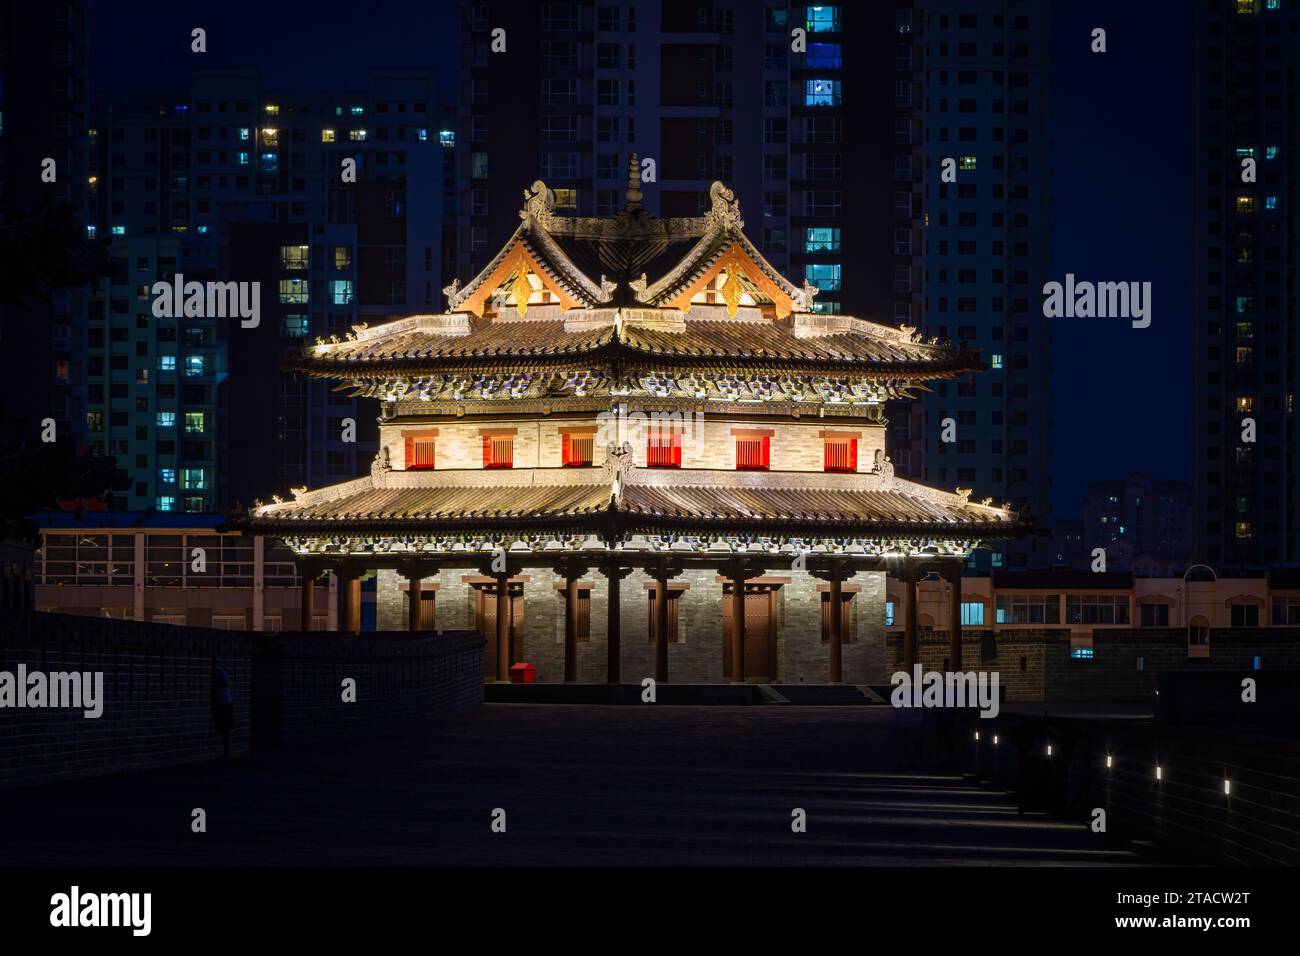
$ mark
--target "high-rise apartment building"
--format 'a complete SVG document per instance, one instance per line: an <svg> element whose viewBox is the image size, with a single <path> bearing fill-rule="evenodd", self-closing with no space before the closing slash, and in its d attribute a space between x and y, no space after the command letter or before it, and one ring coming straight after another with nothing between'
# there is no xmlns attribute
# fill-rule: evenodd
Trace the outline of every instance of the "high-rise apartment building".
<svg viewBox="0 0 1300 956"><path fill-rule="evenodd" d="M923 134L919 149L924 181L920 233L923 237L924 333L981 350L991 374L940 386L925 401L925 478L934 485L970 487L1028 511L1042 528L1048 520L1050 507L1050 328L1043 316L1041 291L1050 274L1050 3L1046 0L919 0L918 45L924 58ZM983 555L994 566L1024 566L1035 559L1036 538L1011 542ZM956 174L952 182L942 181L945 163Z"/></svg>
<svg viewBox="0 0 1300 956"><path fill-rule="evenodd" d="M86 74L86 3L65 1L57 3L0 2L0 217L7 237L16 243L40 218L53 223L56 209L64 209L74 230L86 203L88 84ZM84 393L81 361L83 294L79 288L54 288L47 301L37 295L19 296L19 289L7 288L0 308L0 388L5 396L0 416L0 452L40 443L46 420L53 419L59 440L77 442L84 429Z"/></svg>
<svg viewBox="0 0 1300 956"><path fill-rule="evenodd" d="M376 405L281 372L286 357L299 353L304 340L345 336L354 325L439 307L445 267L441 251L445 151L432 70L375 70L365 92L280 94L261 89L253 71L197 72L186 92L115 95L97 103L92 131L96 148L89 179L94 213L88 230L111 241L112 277L99 284L91 303L88 327L88 422L92 439L134 476L129 501L118 503L134 510L205 512L224 509L293 487L354 476L365 470L374 454ZM211 315L154 316L154 283L190 281L258 283L258 318Z"/></svg>
<svg viewBox="0 0 1300 956"><path fill-rule="evenodd" d="M1297 9L1289 0L1199 0L1196 9L1195 233L1193 469L1195 556L1219 570L1300 560L1295 399L1298 376L1295 325L1296 246L1291 205L1295 205L1297 95Z"/></svg>

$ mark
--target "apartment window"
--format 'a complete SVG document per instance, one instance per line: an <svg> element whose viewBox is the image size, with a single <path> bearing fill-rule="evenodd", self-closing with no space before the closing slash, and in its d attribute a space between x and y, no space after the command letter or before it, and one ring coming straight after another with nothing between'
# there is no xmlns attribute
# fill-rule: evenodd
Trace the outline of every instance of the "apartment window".
<svg viewBox="0 0 1300 956"><path fill-rule="evenodd" d="M175 427L176 421L176 413L172 411L163 411L157 413L156 420L156 424L158 428L171 428Z"/></svg>
<svg viewBox="0 0 1300 956"><path fill-rule="evenodd" d="M856 472L858 467L857 454L857 437L845 436L826 435L824 439L824 472Z"/></svg>
<svg viewBox="0 0 1300 956"><path fill-rule="evenodd" d="M664 468L681 468L682 432L679 427L655 425L650 427L647 439L647 467Z"/></svg>
<svg viewBox="0 0 1300 956"><path fill-rule="evenodd" d="M404 454L405 466L407 470L431 470L435 468L435 435L426 435L404 436Z"/></svg>
<svg viewBox="0 0 1300 956"><path fill-rule="evenodd" d="M306 304L309 299L308 281L304 278L281 278L279 282L279 299L282 304Z"/></svg>
<svg viewBox="0 0 1300 956"><path fill-rule="evenodd" d="M1243 214L1248 214L1255 212L1255 202L1254 197L1247 195L1238 195L1236 198L1236 212Z"/></svg>
<svg viewBox="0 0 1300 956"><path fill-rule="evenodd" d="M513 452L514 434L513 430L507 433L499 433L487 432L483 433L483 467L491 469L505 469L513 467Z"/></svg>
<svg viewBox="0 0 1300 956"><path fill-rule="evenodd" d="M304 270L308 268L308 245L290 245L280 247L281 265L285 270Z"/></svg>
<svg viewBox="0 0 1300 956"><path fill-rule="evenodd" d="M157 511L166 512L176 511L176 496L157 496L155 506Z"/></svg>
<svg viewBox="0 0 1300 956"><path fill-rule="evenodd" d="M309 331L308 316L300 314L281 316L281 335L285 338L303 338L307 336Z"/></svg>
<svg viewBox="0 0 1300 956"><path fill-rule="evenodd" d="M329 281L331 302L335 305L348 305L352 303L353 299L353 288L351 279L335 279Z"/></svg>
<svg viewBox="0 0 1300 956"><path fill-rule="evenodd" d="M839 22L839 8L830 6L808 6L806 10L806 28L809 33L820 32L836 32L840 29Z"/></svg>
<svg viewBox="0 0 1300 956"><path fill-rule="evenodd" d="M841 215L842 193L837 190L809 190L804 193L804 214L808 216L814 216L837 217Z"/></svg>
<svg viewBox="0 0 1300 956"><path fill-rule="evenodd" d="M1066 604L1066 624L1129 624L1129 599L1127 595L1067 595Z"/></svg>
<svg viewBox="0 0 1300 956"><path fill-rule="evenodd" d="M206 412L186 412L184 416L185 428L185 433L200 434L206 431Z"/></svg>
<svg viewBox="0 0 1300 956"><path fill-rule="evenodd" d="M181 472L182 478L181 483L182 490L186 490L193 491L206 489L206 479L205 470L201 468L183 468Z"/></svg>
<svg viewBox="0 0 1300 956"><path fill-rule="evenodd" d="M555 208L559 210L576 210L578 203L578 194L576 189L572 188L557 188L554 190L555 200Z"/></svg>
<svg viewBox="0 0 1300 956"><path fill-rule="evenodd" d="M1272 625L1289 626L1300 625L1300 596L1281 596L1273 598L1272 613Z"/></svg>
<svg viewBox="0 0 1300 956"><path fill-rule="evenodd" d="M349 141L360 142L367 140L367 131L363 128L361 129L354 129L349 131Z"/></svg>
<svg viewBox="0 0 1300 956"><path fill-rule="evenodd" d="M351 251L349 247L343 246L333 247L333 265L336 270L343 270L351 267Z"/></svg>
<svg viewBox="0 0 1300 956"><path fill-rule="evenodd" d="M1141 627L1169 627L1169 604L1145 604L1139 606L1139 623Z"/></svg>
<svg viewBox="0 0 1300 956"><path fill-rule="evenodd" d="M588 467L593 464L594 446L595 435L594 431L563 432L561 437L562 447L562 467Z"/></svg>
<svg viewBox="0 0 1300 956"><path fill-rule="evenodd" d="M1259 626L1259 608L1256 604L1242 603L1235 603L1230 606L1231 627L1236 628L1253 628Z"/></svg>
<svg viewBox="0 0 1300 956"><path fill-rule="evenodd" d="M334 143L336 140L336 133L334 129L326 128L321 130L321 143Z"/></svg>
<svg viewBox="0 0 1300 956"><path fill-rule="evenodd" d="M185 375L188 377L200 377L208 374L208 356L204 355L187 355L185 361Z"/></svg>
<svg viewBox="0 0 1300 956"><path fill-rule="evenodd" d="M173 372L176 370L176 356L172 354L162 354L158 356L158 367L160 371Z"/></svg>
<svg viewBox="0 0 1300 956"><path fill-rule="evenodd" d="M995 624L1025 624L1060 623L1060 611L1059 594L1047 595L998 595L996 599ZM993 556L995 566L1001 566L1001 554L996 552Z"/></svg>
<svg viewBox="0 0 1300 956"><path fill-rule="evenodd" d="M812 69L838 69L842 67L842 48L840 44L817 42L808 45L805 60L805 67Z"/></svg>
<svg viewBox="0 0 1300 956"><path fill-rule="evenodd" d="M736 435L735 462L735 470L765 471L770 469L770 434L747 434L741 433Z"/></svg>
<svg viewBox="0 0 1300 956"><path fill-rule="evenodd" d="M985 622L985 607L984 602L962 602L961 607L961 624L964 626L983 626Z"/></svg>
<svg viewBox="0 0 1300 956"><path fill-rule="evenodd" d="M805 82L805 91L804 106L841 106L841 84L839 80L819 79L810 79Z"/></svg>
<svg viewBox="0 0 1300 956"><path fill-rule="evenodd" d="M810 263L805 265L805 280L823 291L837 291L841 289L841 265L836 263Z"/></svg>

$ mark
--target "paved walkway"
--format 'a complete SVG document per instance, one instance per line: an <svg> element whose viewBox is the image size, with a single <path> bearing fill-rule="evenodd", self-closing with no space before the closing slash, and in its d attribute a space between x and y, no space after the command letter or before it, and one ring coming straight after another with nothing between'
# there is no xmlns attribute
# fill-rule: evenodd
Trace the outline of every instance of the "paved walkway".
<svg viewBox="0 0 1300 956"><path fill-rule="evenodd" d="M605 707L498 704L418 737L255 756L251 759L0 793L0 819L6 820L0 865L161 865L750 864L839 865L1136 864L1145 860L1110 846L1083 826L1016 814L1013 796L968 786L960 777L905 768L889 708L672 707L661 705ZM208 833L190 832L191 809L206 809ZM807 811L807 833L791 833L792 809ZM507 833L490 832L493 809L506 810Z"/></svg>

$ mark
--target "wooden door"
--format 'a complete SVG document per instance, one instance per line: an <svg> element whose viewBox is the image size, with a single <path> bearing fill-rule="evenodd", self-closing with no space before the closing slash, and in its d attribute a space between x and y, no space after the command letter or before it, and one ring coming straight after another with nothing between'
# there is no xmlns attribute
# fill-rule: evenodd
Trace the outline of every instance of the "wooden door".
<svg viewBox="0 0 1300 956"><path fill-rule="evenodd" d="M476 629L484 635L486 644L484 658L485 676L495 678L497 670L496 587L488 584L475 587ZM510 632L511 665L525 659L523 655L523 584L509 584L510 618L508 625Z"/></svg>
<svg viewBox="0 0 1300 956"><path fill-rule="evenodd" d="M775 588L767 585L750 585L745 588L745 681L766 682L775 679ZM732 676L732 653L731 626L734 603L731 587L724 587L723 612L723 678L730 680Z"/></svg>

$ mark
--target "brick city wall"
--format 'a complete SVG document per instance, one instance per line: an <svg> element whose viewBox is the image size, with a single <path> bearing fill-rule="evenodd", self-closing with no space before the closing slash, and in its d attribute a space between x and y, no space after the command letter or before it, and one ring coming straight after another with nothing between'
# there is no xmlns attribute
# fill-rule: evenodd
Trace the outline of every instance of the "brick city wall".
<svg viewBox="0 0 1300 956"><path fill-rule="evenodd" d="M0 708L0 788L210 760L223 754L211 704L213 669L220 665L229 675L235 706L232 753L245 756L251 748L398 731L414 724L458 714L482 704L482 639L475 633L442 633L419 639L361 640L326 634L239 634L195 628L68 615L5 613L0 616L0 670L16 676L19 663L33 672L79 671L103 673L102 716L88 720L80 708ZM356 703L342 702L343 678L356 680Z"/></svg>
<svg viewBox="0 0 1300 956"><path fill-rule="evenodd" d="M670 589L680 590L677 641L669 645L668 679L674 683L717 683L723 680L722 610L725 587L715 570L690 569L670 581ZM782 573L774 568L770 580L775 583L776 671L773 683L825 683L828 679L828 647L821 639L820 581L803 572ZM546 568L526 568L521 574L523 593L523 630L522 659L536 666L538 682L561 682L564 675L564 603L561 577ZM879 572L859 572L843 586L851 594L849 634L843 648L843 679L849 683L877 683L884 680L884 635L885 575ZM620 581L622 659L622 681L634 684L655 674L654 646L650 640L650 575L636 570ZM578 643L578 681L597 684L606 680L608 579L594 568L580 578L580 588L590 588L589 637ZM468 581L479 577L464 570L444 570L425 579L422 587L436 589L436 628L475 628L474 588ZM380 630L405 630L407 619L405 580L396 571L378 571L377 622Z"/></svg>
<svg viewBox="0 0 1300 956"><path fill-rule="evenodd" d="M963 630L962 670L997 671L1008 701L1145 701L1154 699L1157 681L1161 673L1228 670L1251 671L1258 655L1264 670L1300 668L1300 628L1211 629L1207 657L1189 657L1186 628L1146 628L1142 629L1098 629L1093 632L1092 659L1072 659L1070 633L1063 629L984 631ZM948 670L949 645L946 631L937 630L919 640L919 658L924 670ZM902 668L902 632L890 630L887 640L889 675Z"/></svg>

